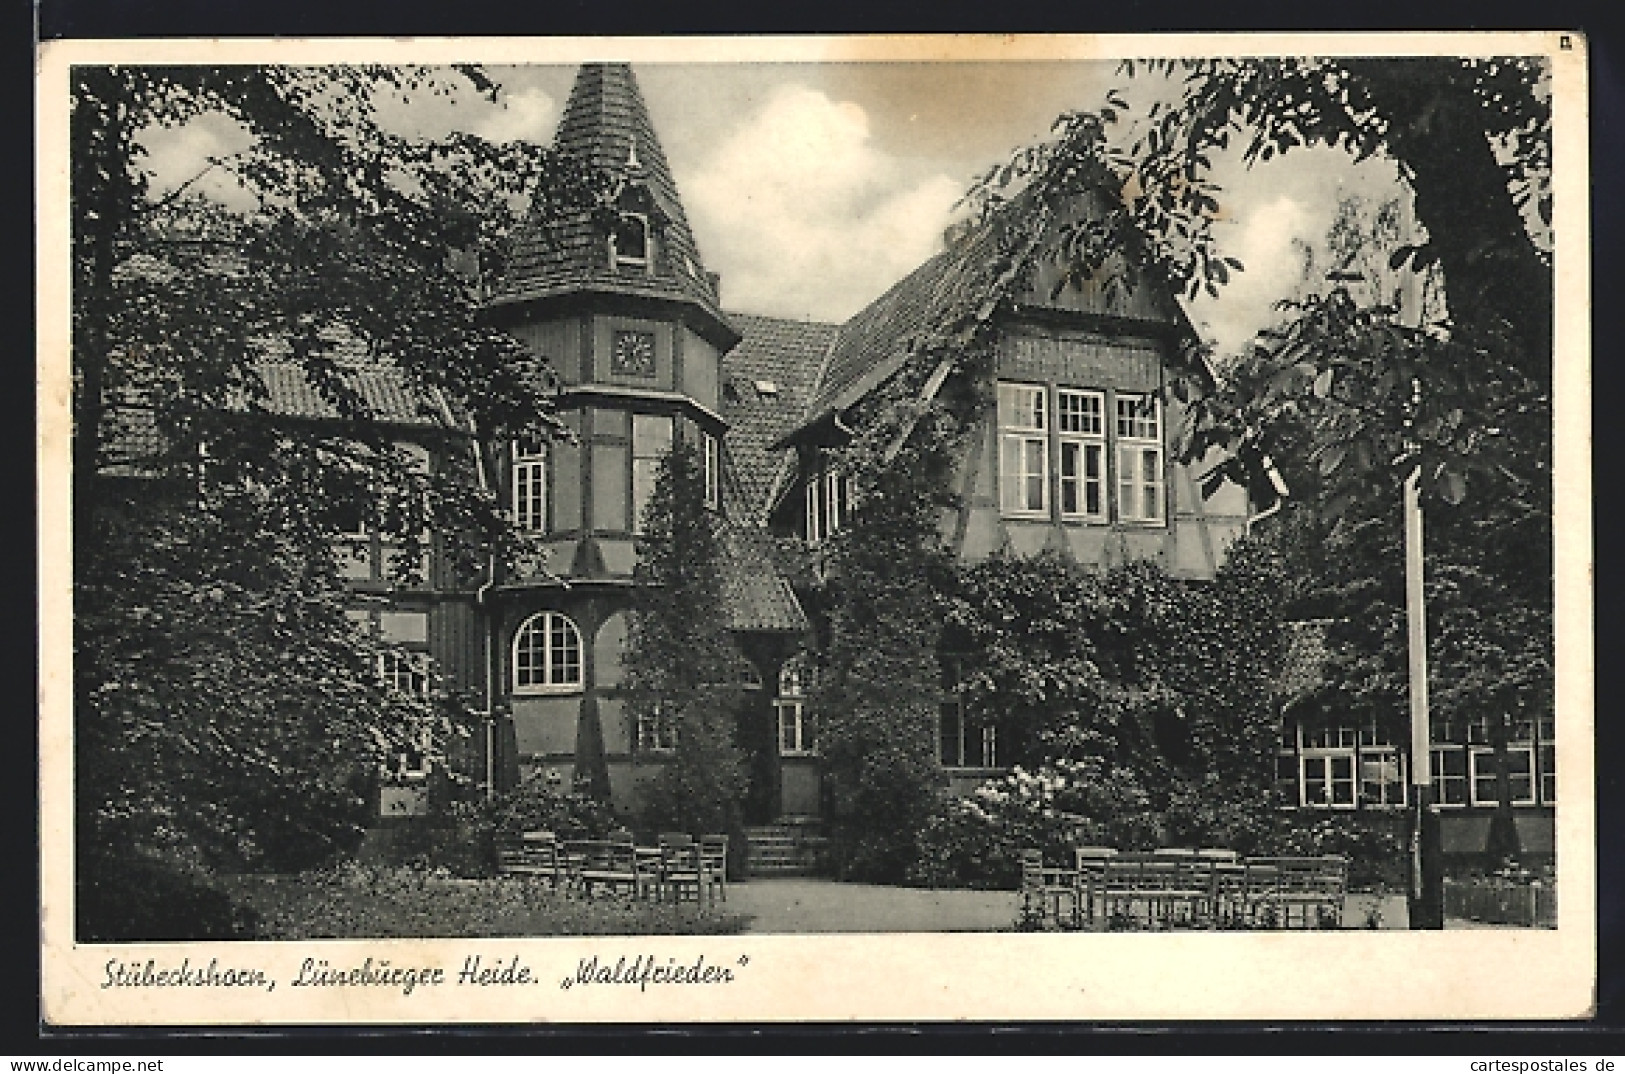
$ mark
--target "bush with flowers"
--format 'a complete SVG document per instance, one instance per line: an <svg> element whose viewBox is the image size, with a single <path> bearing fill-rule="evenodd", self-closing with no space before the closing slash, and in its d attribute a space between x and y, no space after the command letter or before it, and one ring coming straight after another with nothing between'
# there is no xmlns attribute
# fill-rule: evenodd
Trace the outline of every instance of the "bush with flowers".
<svg viewBox="0 0 1625 1074"><path fill-rule="evenodd" d="M1150 795L1127 768L1110 768L1097 759L1062 760L1031 770L1017 767L1004 777L986 782L968 796L946 799L927 822L920 836L920 853L909 874L914 882L930 886L1013 887L1019 881L1021 851L1040 848L1051 861L1068 860L1071 846L1093 844L1139 849L1157 846L1163 832Z"/></svg>

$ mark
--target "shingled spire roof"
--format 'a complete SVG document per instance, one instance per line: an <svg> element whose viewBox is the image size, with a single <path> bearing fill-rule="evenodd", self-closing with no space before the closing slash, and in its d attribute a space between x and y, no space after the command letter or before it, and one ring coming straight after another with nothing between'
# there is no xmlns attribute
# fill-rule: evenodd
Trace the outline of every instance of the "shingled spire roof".
<svg viewBox="0 0 1625 1074"><path fill-rule="evenodd" d="M705 270L668 163L631 70L628 64L585 64L578 73L555 138L554 147L626 178L627 188L622 207L647 208L655 238L656 258L652 271L610 264L608 237L585 216L547 223L537 221L516 239L507 273L490 299L494 305L505 305L579 292L602 292L675 301L698 306L721 326L723 335L734 337L718 304L717 287Z"/></svg>

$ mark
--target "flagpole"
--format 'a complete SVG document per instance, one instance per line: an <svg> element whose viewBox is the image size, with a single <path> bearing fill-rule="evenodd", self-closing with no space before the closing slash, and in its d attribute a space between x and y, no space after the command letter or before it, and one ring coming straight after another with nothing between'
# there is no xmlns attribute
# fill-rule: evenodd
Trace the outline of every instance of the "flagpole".
<svg viewBox="0 0 1625 1074"><path fill-rule="evenodd" d="M1405 576L1410 726L1410 792L1407 903L1410 930L1435 930L1443 928L1442 849L1432 781L1425 590L1424 533L1420 494L1420 460L1405 478L1403 493ZM1400 313L1401 321L1412 327L1421 327L1423 317L1420 275L1413 269L1405 274ZM1403 242L1416 242L1413 200L1402 199ZM1421 382L1413 379L1408 425L1414 421L1421 404Z"/></svg>

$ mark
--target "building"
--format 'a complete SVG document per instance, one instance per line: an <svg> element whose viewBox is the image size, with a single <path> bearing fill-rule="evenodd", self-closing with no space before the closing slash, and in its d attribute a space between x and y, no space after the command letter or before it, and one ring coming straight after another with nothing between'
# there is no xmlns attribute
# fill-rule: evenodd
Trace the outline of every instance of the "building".
<svg viewBox="0 0 1625 1074"><path fill-rule="evenodd" d="M966 301L993 298L983 276L998 247L1022 235L1030 219L1012 211L973 229L841 326L727 313L716 276L706 270L671 173L629 66L588 64L578 75L556 137L557 147L624 175L619 225L608 231L574 219L524 241L490 301L494 318L553 362L564 384L560 405L580 443L516 448L504 462L517 523L541 536L550 553L547 572L495 580L483 597L494 704L512 723L503 762L510 775L549 769L567 778L586 751L602 750L615 802L626 805L672 744L629 717L619 690L637 523L660 455L674 442L689 442L706 464L706 500L722 522L727 612L757 698L737 736L752 765L751 823L818 815L822 802L816 752L801 716L805 676L795 654L808 640L809 621L796 593L793 545L815 546L843 525L851 490L824 457L865 397L909 365L913 341L945 324ZM1094 284L1061 288L1041 271L1000 307L996 399L955 479L966 507L946 525L962 559L1053 550L1094 565L1151 557L1177 576L1209 579L1248 520L1248 494L1228 483L1203 496L1191 468L1173 461L1167 447L1178 407L1155 400L1167 380L1167 357L1193 336L1175 301L1149 281L1123 295ZM996 744L954 729L944 764L968 781L999 767ZM967 372L945 368L927 381L927 392L950 390Z"/></svg>
<svg viewBox="0 0 1625 1074"><path fill-rule="evenodd" d="M724 602L749 703L740 714L736 740L749 759L748 824L817 818L825 807L816 737L806 718L807 650L817 643L805 585L821 544L847 524L858 494L833 458L876 394L905 381L923 402L948 391L987 399L951 479L960 507L943 521L944 538L960 561L1053 553L1096 568L1149 559L1177 578L1208 580L1266 504L1236 484L1204 480L1216 459L1183 465L1170 448L1183 416L1169 370L1196 335L1170 291L1147 276L1128 288L1065 280L1041 261L1030 275L1000 273L1012 254L1103 208L1089 190L1057 208L1018 197L1002 212L945 238L945 248L840 326L727 312L720 280L709 271L630 67L596 63L581 68L556 135L556 145L624 178L613 226L582 215L524 235L488 300L492 320L549 362L562 382L557 407L574 440L504 446L487 458L444 400L416 400L390 371L354 365L353 385L428 468L468 454L511 503L513 522L546 549L546 560L515 572L460 576L429 541L416 583L392 581L389 565L404 552L357 518L345 541L357 623L394 647L379 673L399 690L426 691L431 676L485 701L485 733L458 762L488 787L602 767L615 805L628 810L673 750L669 729L636 719L627 703L621 654L628 634L638 524L661 458L673 444L690 444L705 466L704 497L721 534ZM1397 748L1357 729L1307 730L1296 720L1303 690L1289 691L1280 781L1300 808L1355 809L1403 805L1403 763ZM944 704L940 758L953 788L965 789L1006 767L996 730ZM1465 730L1434 753L1440 800L1466 817L1483 815L1482 739ZM1549 727L1520 736L1517 802L1537 806L1553 798ZM427 812L430 772L408 757L378 790L381 819ZM310 420L333 416L292 365L265 367L272 409ZM985 363L943 360L930 340L959 330L969 310L987 311ZM1294 662L1314 663L1297 642Z"/></svg>

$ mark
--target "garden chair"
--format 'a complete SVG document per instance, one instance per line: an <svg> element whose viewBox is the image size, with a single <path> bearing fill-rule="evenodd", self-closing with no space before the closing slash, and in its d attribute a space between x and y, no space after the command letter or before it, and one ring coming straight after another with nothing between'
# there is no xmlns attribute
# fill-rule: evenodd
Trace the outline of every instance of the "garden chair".
<svg viewBox="0 0 1625 1074"><path fill-rule="evenodd" d="M1241 921L1247 927L1281 927L1284 923L1279 895L1280 873L1276 858L1248 858L1244 863L1243 895Z"/></svg>
<svg viewBox="0 0 1625 1074"><path fill-rule="evenodd" d="M700 849L691 835L683 833L664 833L659 836L660 864L660 889L662 898L668 897L675 902L680 902L691 896L697 904L704 895Z"/></svg>
<svg viewBox="0 0 1625 1074"><path fill-rule="evenodd" d="M1171 927L1177 907L1186 902L1186 894L1180 886L1181 871L1184 855L1153 853L1141 857L1137 893L1146 906L1146 922L1148 927Z"/></svg>
<svg viewBox="0 0 1625 1074"><path fill-rule="evenodd" d="M1107 860L1117 855L1117 850L1109 847L1083 846L1074 848L1074 866L1080 904L1078 913L1086 925L1093 926L1097 920L1097 906L1102 897L1105 866Z"/></svg>
<svg viewBox="0 0 1625 1074"><path fill-rule="evenodd" d="M1125 922L1133 923L1137 921L1136 908L1144 899L1142 884L1142 869L1147 856L1137 854L1119 854L1105 859L1101 867L1100 891L1101 895L1101 913L1108 927L1116 927Z"/></svg>
<svg viewBox="0 0 1625 1074"><path fill-rule="evenodd" d="M498 850L498 870L500 874L529 876L545 880L551 889L558 890L565 883L565 868L556 834L550 831L526 831L514 840L503 841Z"/></svg>
<svg viewBox="0 0 1625 1074"><path fill-rule="evenodd" d="M727 887L728 837L724 834L703 835L700 839L700 856L701 878L706 896L714 902L719 898L726 903Z"/></svg>
<svg viewBox="0 0 1625 1074"><path fill-rule="evenodd" d="M581 855L581 865L576 877L576 884L581 891L590 897L601 887L615 893L623 891L634 898L640 895L652 878L645 875L629 832L621 837L613 837L607 841L594 841L575 844L573 849Z"/></svg>
<svg viewBox="0 0 1625 1074"><path fill-rule="evenodd" d="M1073 870L1045 865L1040 850L1023 850L1021 854L1021 876L1022 910L1024 919L1041 924L1053 919L1058 928L1069 922L1076 928L1081 921L1079 891ZM1062 908L1064 904L1068 908L1064 917Z"/></svg>
<svg viewBox="0 0 1625 1074"><path fill-rule="evenodd" d="M1285 927L1315 928L1340 926L1346 885L1347 866L1346 859L1332 855L1316 858L1281 858L1276 861L1278 879L1275 901Z"/></svg>

